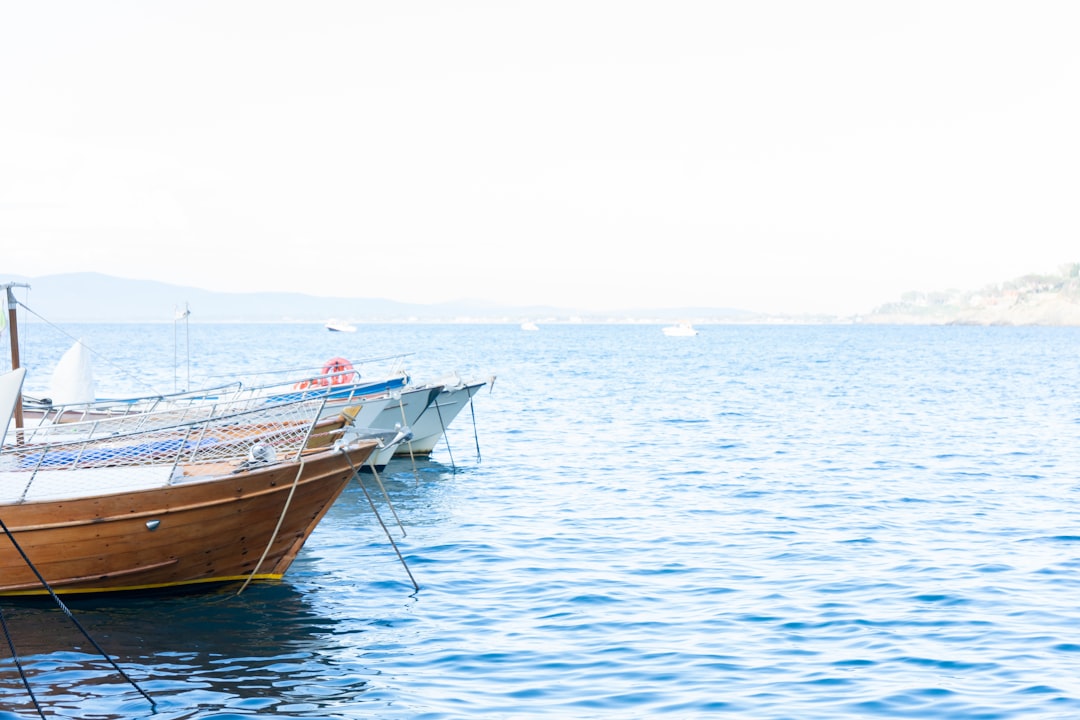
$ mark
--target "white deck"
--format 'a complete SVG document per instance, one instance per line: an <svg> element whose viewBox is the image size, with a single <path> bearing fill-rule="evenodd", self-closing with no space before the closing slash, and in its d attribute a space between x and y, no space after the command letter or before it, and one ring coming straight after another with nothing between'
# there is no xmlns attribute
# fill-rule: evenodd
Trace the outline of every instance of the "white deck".
<svg viewBox="0 0 1080 720"><path fill-rule="evenodd" d="M26 502L68 500L84 497L108 495L169 486L173 469L169 464L156 466L88 468L75 470L40 470L35 474L25 470L0 470L0 505Z"/></svg>

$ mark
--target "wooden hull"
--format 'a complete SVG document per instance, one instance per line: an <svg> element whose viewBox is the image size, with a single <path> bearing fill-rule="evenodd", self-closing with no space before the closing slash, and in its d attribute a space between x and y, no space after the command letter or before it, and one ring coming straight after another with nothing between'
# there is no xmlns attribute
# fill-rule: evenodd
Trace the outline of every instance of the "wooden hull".
<svg viewBox="0 0 1080 720"><path fill-rule="evenodd" d="M316 452L305 457L301 472L297 463L286 463L153 489L50 502L0 505L0 517L35 567L57 593L120 592L198 584L281 578L315 527L374 448L374 442L366 442L344 452ZM0 595L42 594L46 592L6 535L0 534Z"/></svg>

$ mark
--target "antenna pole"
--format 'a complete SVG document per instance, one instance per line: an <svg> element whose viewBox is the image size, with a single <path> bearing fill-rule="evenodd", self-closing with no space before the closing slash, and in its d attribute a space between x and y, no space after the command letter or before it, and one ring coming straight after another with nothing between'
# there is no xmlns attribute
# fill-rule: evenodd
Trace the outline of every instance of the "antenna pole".
<svg viewBox="0 0 1080 720"><path fill-rule="evenodd" d="M185 309L184 313L185 325L186 361L186 366L187 370L185 391L191 391L190 366L190 327L189 323L190 313L190 308L188 302L185 302Z"/></svg>
<svg viewBox="0 0 1080 720"><path fill-rule="evenodd" d="M13 371L21 367L19 353L17 319L17 301L13 292L13 287L25 287L29 289L29 285L21 283L9 283L1 286L7 293L8 322L10 334L11 363ZM20 430L24 425L21 391L15 405L14 416L15 427Z"/></svg>

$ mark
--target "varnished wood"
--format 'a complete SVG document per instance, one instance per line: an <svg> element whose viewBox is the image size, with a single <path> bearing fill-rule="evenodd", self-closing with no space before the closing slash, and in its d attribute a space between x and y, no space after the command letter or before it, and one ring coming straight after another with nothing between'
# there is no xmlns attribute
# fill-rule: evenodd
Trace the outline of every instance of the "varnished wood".
<svg viewBox="0 0 1080 720"><path fill-rule="evenodd" d="M366 442L347 451L327 451L305 456L298 480L299 463L286 462L236 473L231 472L206 480L188 481L162 488L52 502L33 502L0 507L0 516L33 564L58 593L110 592L234 580L251 575L277 577L285 572L308 537L375 446L375 442ZM45 590L37 587L35 577L7 538L0 537L0 594L22 594ZM254 567L269 544L265 559L259 568ZM273 534L284 511L279 531ZM284 510L291 490L294 494Z"/></svg>

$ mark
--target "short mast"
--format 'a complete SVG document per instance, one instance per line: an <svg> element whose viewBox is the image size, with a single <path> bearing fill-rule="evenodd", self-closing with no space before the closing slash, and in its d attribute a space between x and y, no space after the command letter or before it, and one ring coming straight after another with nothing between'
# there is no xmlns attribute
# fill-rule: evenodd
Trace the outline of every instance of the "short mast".
<svg viewBox="0 0 1080 720"><path fill-rule="evenodd" d="M11 369L14 371L20 367L20 360L18 342L17 313L17 303L13 291L13 287L24 287L29 288L29 284L19 283L7 283L0 286L6 293L6 301L8 315L7 322L10 334ZM21 393L16 402L14 414L15 428L23 428L23 408L22 408Z"/></svg>

